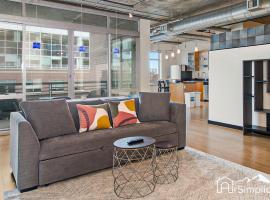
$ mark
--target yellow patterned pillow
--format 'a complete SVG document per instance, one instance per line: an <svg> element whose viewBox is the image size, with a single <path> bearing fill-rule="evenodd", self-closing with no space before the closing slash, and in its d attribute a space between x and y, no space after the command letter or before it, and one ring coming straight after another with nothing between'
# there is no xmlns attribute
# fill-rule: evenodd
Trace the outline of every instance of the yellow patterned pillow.
<svg viewBox="0 0 270 200"><path fill-rule="evenodd" d="M91 130L104 129L111 128L111 126L107 110L107 104L103 104L95 106L77 104L78 114L79 114L80 126L79 132L81 133L83 132L87 132Z"/></svg>
<svg viewBox="0 0 270 200"><path fill-rule="evenodd" d="M109 102L111 112L113 120L113 125L115 128L118 127L125 125L132 124L140 123L140 122L137 117L136 111L135 100L133 99L129 99L131 100L126 100L118 102Z"/></svg>

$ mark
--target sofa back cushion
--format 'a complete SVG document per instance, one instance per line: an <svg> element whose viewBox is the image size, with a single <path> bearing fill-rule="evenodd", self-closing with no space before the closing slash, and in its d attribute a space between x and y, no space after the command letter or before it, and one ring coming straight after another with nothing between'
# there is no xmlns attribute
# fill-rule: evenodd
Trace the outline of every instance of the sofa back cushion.
<svg viewBox="0 0 270 200"><path fill-rule="evenodd" d="M140 101L139 119L141 122L154 121L169 121L170 119L170 93L153 93L145 92L141 92L139 93Z"/></svg>
<svg viewBox="0 0 270 200"><path fill-rule="evenodd" d="M49 138L63 135L70 134L77 132L68 106L65 100L52 100L50 101L30 101L22 102L20 105L24 114L26 118L31 124L37 135L40 140Z"/></svg>
<svg viewBox="0 0 270 200"><path fill-rule="evenodd" d="M88 100L71 100L67 102L68 104L68 106L72 115L73 120L75 124L76 130L79 131L80 127L80 123L79 116L77 108L76 104L77 106L77 104L86 105L97 105L105 103L101 100L97 99L92 100L86 99Z"/></svg>

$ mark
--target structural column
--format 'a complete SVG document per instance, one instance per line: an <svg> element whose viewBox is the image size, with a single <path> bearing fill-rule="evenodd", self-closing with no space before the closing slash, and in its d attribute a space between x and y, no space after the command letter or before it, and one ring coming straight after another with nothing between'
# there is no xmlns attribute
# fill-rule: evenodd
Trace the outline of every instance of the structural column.
<svg viewBox="0 0 270 200"><path fill-rule="evenodd" d="M150 22L149 20L141 19L139 23L140 36L137 43L137 79L138 87L139 91L143 91L146 92L150 91L150 83L149 63L150 43Z"/></svg>

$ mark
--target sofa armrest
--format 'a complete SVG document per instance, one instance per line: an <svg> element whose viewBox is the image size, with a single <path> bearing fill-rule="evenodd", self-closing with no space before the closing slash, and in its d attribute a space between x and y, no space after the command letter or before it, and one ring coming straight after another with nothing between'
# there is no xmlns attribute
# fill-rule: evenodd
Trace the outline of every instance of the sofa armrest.
<svg viewBox="0 0 270 200"><path fill-rule="evenodd" d="M13 112L10 116L10 163L15 180L16 180L17 188L21 191L38 186L39 155L40 145L38 138L30 123L23 117L21 113L17 112Z"/></svg>
<svg viewBox="0 0 270 200"><path fill-rule="evenodd" d="M171 101L170 106L170 121L174 123L176 123L177 130L178 136L178 148L184 148L186 145L186 106L185 104L173 103Z"/></svg>

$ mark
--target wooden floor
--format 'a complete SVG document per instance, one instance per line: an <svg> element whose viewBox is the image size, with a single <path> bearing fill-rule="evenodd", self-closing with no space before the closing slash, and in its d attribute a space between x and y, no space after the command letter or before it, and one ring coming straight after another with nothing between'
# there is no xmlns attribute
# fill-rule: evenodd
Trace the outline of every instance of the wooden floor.
<svg viewBox="0 0 270 200"><path fill-rule="evenodd" d="M208 116L208 111L207 104L205 104L199 108L193 108L188 111L188 119L189 119L187 131L187 146L194 148L199 150L236 163L270 174L270 137L255 136L253 135L249 136L243 135L242 131L213 125L209 125L207 122Z"/></svg>
<svg viewBox="0 0 270 200"><path fill-rule="evenodd" d="M187 146L194 148L199 150L240 164L263 172L270 173L270 138L254 136L243 136L242 131L207 124L208 114L208 108L205 102L201 107L197 108L188 109L187 113L188 117L187 138ZM9 160L9 136L0 136L0 194L3 194L3 191L11 190L15 185L10 175ZM0 199L2 199L2 195L0 195Z"/></svg>

